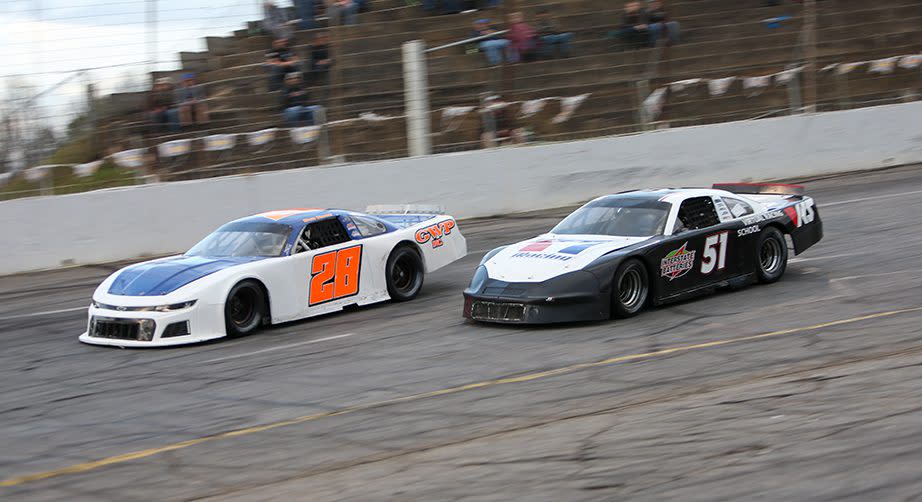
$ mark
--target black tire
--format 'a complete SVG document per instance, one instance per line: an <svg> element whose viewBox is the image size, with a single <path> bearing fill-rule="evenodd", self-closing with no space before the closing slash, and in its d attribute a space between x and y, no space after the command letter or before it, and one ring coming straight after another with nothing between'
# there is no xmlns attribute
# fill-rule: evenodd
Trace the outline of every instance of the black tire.
<svg viewBox="0 0 922 502"><path fill-rule="evenodd" d="M615 274L612 285L611 302L611 318L624 318L631 317L640 312L646 303L649 295L649 276L644 265L638 259L628 259L620 265Z"/></svg>
<svg viewBox="0 0 922 502"><path fill-rule="evenodd" d="M262 289L256 281L246 280L235 285L229 293L225 305L225 320L226 332L229 337L245 336L253 333L260 327L266 314L266 299Z"/></svg>
<svg viewBox="0 0 922 502"><path fill-rule="evenodd" d="M756 269L759 282L764 283L773 283L780 279L783 275L786 269L788 254L787 244L781 231L774 227L768 227L760 233L757 245L755 258L756 262Z"/></svg>
<svg viewBox="0 0 922 502"><path fill-rule="evenodd" d="M408 245L401 245L394 249L387 260L385 272L388 292L392 300L401 302L411 300L417 296L422 287L424 279L424 272L423 263L419 253L416 249Z"/></svg>

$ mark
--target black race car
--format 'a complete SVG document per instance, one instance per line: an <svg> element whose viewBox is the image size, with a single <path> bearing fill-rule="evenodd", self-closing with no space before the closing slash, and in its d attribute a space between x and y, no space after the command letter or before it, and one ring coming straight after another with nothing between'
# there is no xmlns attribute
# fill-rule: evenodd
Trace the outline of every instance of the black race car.
<svg viewBox="0 0 922 502"><path fill-rule="evenodd" d="M668 189L631 191L597 198L573 212L548 233L528 240L495 249L485 255L464 295L464 316L477 321L508 323L546 323L592 320L634 316L648 303L661 304L729 285L739 286L755 282L772 283L784 274L790 249L798 255L823 238L822 224L813 199L804 195L803 187L792 184L719 184L710 189Z"/></svg>

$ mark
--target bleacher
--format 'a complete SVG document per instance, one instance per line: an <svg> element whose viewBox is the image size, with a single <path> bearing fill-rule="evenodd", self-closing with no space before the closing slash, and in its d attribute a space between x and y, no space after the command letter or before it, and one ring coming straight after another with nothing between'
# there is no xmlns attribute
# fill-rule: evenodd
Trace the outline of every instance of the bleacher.
<svg viewBox="0 0 922 502"><path fill-rule="evenodd" d="M513 65L508 71L489 67L482 55L457 46L428 54L428 63L434 152L479 148L480 119L474 112L457 121L451 131L444 131L439 109L447 106L477 105L482 93L501 92L508 101L592 93L567 122L554 124L550 119L560 111L553 100L541 113L520 121L539 141L556 141L639 131L638 108L642 100L636 82L651 74L650 90L681 79L763 75L778 72L800 61L801 4L791 2L767 8L761 0L674 0L668 3L671 15L682 24L682 44L662 49L629 50L607 34L620 23L622 3L596 0L518 0L518 7L530 18L539 7L549 7L563 28L575 34L571 57ZM329 119L351 119L364 112L400 117L405 109L400 43L422 38L429 48L467 38L473 20L488 17L501 24L502 8L465 14L431 16L419 6L407 6L403 0L372 0L372 11L360 14L357 26L330 27L336 66L329 85L314 85L310 91L327 107ZM197 71L211 99L211 122L206 129L192 127L178 134L145 134L139 109L125 110L105 121L104 136L123 148L215 133L241 133L281 125L277 93L267 93L265 69L260 65L271 40L250 27L227 37L208 37L206 53L182 53L183 71ZM817 69L838 62L864 61L919 52L922 47L922 3L917 0L820 0L817 4ZM671 96L657 125L673 127L786 114L791 98L786 87L772 85L757 95L745 94L737 81L725 95L711 96L704 85ZM896 69L892 74L874 75L862 69L842 78L831 72L817 72L817 109L821 111L914 99L922 92L922 70ZM402 117L378 122L351 121L330 127L331 151L349 161L399 157L407 154L406 125ZM193 152L194 167L210 166L207 176L318 164L316 149L302 149L279 140L271 149L257 153L241 145L220 160L200 151ZM300 30L294 39L302 59L314 34ZM772 29L763 20L779 16L791 16ZM172 179L203 176L201 172L183 174Z"/></svg>

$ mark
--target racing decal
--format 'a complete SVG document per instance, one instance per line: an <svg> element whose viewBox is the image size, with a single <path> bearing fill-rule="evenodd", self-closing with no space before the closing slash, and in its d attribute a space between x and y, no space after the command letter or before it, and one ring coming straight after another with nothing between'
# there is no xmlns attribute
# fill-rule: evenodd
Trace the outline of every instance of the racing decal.
<svg viewBox="0 0 922 502"><path fill-rule="evenodd" d="M661 276L666 277L671 281L686 274L693 268L695 255L696 252L687 250L687 241L681 247L668 253L661 261Z"/></svg>
<svg viewBox="0 0 922 502"><path fill-rule="evenodd" d="M559 253L576 255L603 242L585 242L566 247L557 252Z"/></svg>
<svg viewBox="0 0 922 502"><path fill-rule="evenodd" d="M728 231L724 231L706 237L704 250L701 259L701 273L706 275L711 273L715 270L721 270L725 268L728 236Z"/></svg>
<svg viewBox="0 0 922 502"><path fill-rule="evenodd" d="M761 222L773 219L783 216L785 213L779 210L773 210L754 215L744 218L741 220L744 225L752 225L757 224Z"/></svg>
<svg viewBox="0 0 922 502"><path fill-rule="evenodd" d="M362 244L341 249L318 254L313 257L311 263L311 277L309 285L309 307L355 295L359 293L359 278L362 253Z"/></svg>
<svg viewBox="0 0 922 502"><path fill-rule="evenodd" d="M529 258L546 259L562 261L566 261L571 260L574 256L567 256L561 255L554 253L545 253L535 252L521 251L512 255L513 258Z"/></svg>
<svg viewBox="0 0 922 502"><path fill-rule="evenodd" d="M737 230L737 237L741 237L757 233L761 230L759 225L753 225Z"/></svg>
<svg viewBox="0 0 922 502"><path fill-rule="evenodd" d="M789 217L796 227L801 227L802 225L812 223L815 217L815 213L813 209L813 202L808 200L809 201L803 201L791 206L784 208L784 213Z"/></svg>
<svg viewBox="0 0 922 502"><path fill-rule="evenodd" d="M329 218L333 216L331 213L326 213L319 215L310 217L302 219L302 222L310 222L322 219Z"/></svg>
<svg viewBox="0 0 922 502"><path fill-rule="evenodd" d="M415 234L415 241L420 244L425 244L430 242L433 249L443 246L443 236L450 234L455 225L454 220L446 220L419 230Z"/></svg>
<svg viewBox="0 0 922 502"><path fill-rule="evenodd" d="M270 211L262 213L255 215L277 221L284 218L302 213L320 210L315 208L297 208L293 209L281 210Z"/></svg>
<svg viewBox="0 0 922 502"><path fill-rule="evenodd" d="M543 251L551 245L552 241L545 240L543 241L538 241L530 243L520 249L520 251L529 251L527 252Z"/></svg>

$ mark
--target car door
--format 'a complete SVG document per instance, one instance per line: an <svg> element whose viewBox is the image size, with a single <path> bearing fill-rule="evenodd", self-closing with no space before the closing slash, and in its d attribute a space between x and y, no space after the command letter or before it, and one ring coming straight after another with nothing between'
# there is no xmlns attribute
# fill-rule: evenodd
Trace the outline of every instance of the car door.
<svg viewBox="0 0 922 502"><path fill-rule="evenodd" d="M654 253L654 257L659 265L659 298L666 298L725 280L738 266L734 261L731 251L732 246L731 227L733 223L729 221L722 221L715 200L709 195L687 197L679 203L671 232L671 237L664 240Z"/></svg>
<svg viewBox="0 0 922 502"><path fill-rule="evenodd" d="M301 282L302 305L307 316L338 310L346 305L357 303L357 299L368 287L366 279L368 264L366 249L362 242L353 240L341 221L337 216L308 223L301 232L294 245L293 253L304 263L294 269L305 271L303 275L294 279Z"/></svg>
<svg viewBox="0 0 922 502"><path fill-rule="evenodd" d="M752 271L754 266L758 238L761 229L758 224L746 224L746 220L751 218L756 212L754 206L739 198L724 196L714 196L715 206L724 226L729 230L727 248L727 264L726 273L727 277L736 277Z"/></svg>

